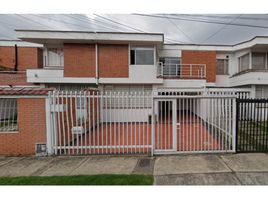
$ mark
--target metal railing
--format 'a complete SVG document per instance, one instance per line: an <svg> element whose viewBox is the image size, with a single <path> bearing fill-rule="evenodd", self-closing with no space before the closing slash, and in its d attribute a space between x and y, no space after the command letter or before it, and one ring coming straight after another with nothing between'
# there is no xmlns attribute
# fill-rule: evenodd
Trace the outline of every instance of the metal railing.
<svg viewBox="0 0 268 200"><path fill-rule="evenodd" d="M236 116L237 114L236 123L236 128L237 136L236 140L237 152L268 152L268 99L259 99L241 98L236 99Z"/></svg>
<svg viewBox="0 0 268 200"><path fill-rule="evenodd" d="M199 79L206 78L206 65L204 64L167 64L160 62L158 62L157 67L157 75L158 77L169 78L190 78Z"/></svg>
<svg viewBox="0 0 268 200"><path fill-rule="evenodd" d="M0 132L11 132L16 131L18 130L17 119L17 100L12 98L7 99L3 98L5 99L0 99Z"/></svg>

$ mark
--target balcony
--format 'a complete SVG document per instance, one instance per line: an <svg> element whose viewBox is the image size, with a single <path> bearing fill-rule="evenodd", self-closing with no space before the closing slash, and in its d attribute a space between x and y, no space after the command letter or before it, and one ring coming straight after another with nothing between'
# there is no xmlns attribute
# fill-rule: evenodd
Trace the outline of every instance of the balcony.
<svg viewBox="0 0 268 200"><path fill-rule="evenodd" d="M157 77L161 78L172 79L205 79L206 77L206 65L204 64L167 64L160 62L158 62L157 67Z"/></svg>

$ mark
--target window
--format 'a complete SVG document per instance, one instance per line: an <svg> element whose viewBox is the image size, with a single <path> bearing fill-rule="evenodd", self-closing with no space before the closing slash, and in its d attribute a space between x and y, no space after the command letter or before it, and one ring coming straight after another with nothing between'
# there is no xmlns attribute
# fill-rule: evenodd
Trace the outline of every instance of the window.
<svg viewBox="0 0 268 200"><path fill-rule="evenodd" d="M228 75L228 64L229 60L227 59L217 59L216 66L216 74L219 75Z"/></svg>
<svg viewBox="0 0 268 200"><path fill-rule="evenodd" d="M18 130L17 117L17 100L15 99L0 99L0 131L3 132L11 132L16 131Z"/></svg>
<svg viewBox="0 0 268 200"><path fill-rule="evenodd" d="M258 53L254 52L256 53L252 53L252 69L265 69L266 67L266 53Z"/></svg>
<svg viewBox="0 0 268 200"><path fill-rule="evenodd" d="M178 57L163 57L165 58L160 58L159 60L163 65L163 75L179 75L180 71L180 69L181 59Z"/></svg>
<svg viewBox="0 0 268 200"><path fill-rule="evenodd" d="M45 67L63 67L63 58L64 60L63 53L63 49L59 48L47 48L45 52Z"/></svg>
<svg viewBox="0 0 268 200"><path fill-rule="evenodd" d="M256 98L268 98L268 86L260 85L261 86L256 86Z"/></svg>
<svg viewBox="0 0 268 200"><path fill-rule="evenodd" d="M136 48L131 48L130 53L130 64L133 65L154 65L154 48L150 48L134 47Z"/></svg>
<svg viewBox="0 0 268 200"><path fill-rule="evenodd" d="M244 55L240 57L239 58L239 70L240 72L245 70L249 69L249 53Z"/></svg>

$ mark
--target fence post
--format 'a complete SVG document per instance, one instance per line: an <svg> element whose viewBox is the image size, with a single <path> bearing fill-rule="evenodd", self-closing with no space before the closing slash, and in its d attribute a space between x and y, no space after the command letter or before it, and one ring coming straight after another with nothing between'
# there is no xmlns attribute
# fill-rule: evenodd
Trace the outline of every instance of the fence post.
<svg viewBox="0 0 268 200"><path fill-rule="evenodd" d="M155 134L155 129L154 131L155 125L155 116L154 101L154 95L152 92L152 116L151 121L152 119L151 127L151 131L152 129L151 134L151 156L155 155L154 154L154 148L155 144L154 146L155 136L154 138Z"/></svg>
<svg viewBox="0 0 268 200"><path fill-rule="evenodd" d="M48 155L52 155L53 153L52 135L53 131L51 129L52 125L51 127L51 112L50 101L51 97L50 92L48 97L46 97L45 102L46 118L46 128L47 144L47 153Z"/></svg>
<svg viewBox="0 0 268 200"><path fill-rule="evenodd" d="M238 122L239 124L239 117L240 109L239 102L240 104L239 98L235 98L235 102L234 106L235 105L234 109L236 110L234 110L235 116L235 133L234 131L235 137L234 136L235 140L235 149L234 147L235 152L237 152L238 142L238 137L239 127Z"/></svg>

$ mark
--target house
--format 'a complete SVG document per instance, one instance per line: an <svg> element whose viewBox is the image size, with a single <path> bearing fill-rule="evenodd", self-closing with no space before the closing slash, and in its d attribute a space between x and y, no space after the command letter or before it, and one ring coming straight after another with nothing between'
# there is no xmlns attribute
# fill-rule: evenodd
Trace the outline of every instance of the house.
<svg viewBox="0 0 268 200"><path fill-rule="evenodd" d="M254 98L268 97L268 78L267 74L268 58L268 36L257 36L247 41L232 45L203 45L181 44L164 44L164 33L104 32L97 32L50 30L29 30L17 29L16 34L19 41L0 41L0 65L4 72L0 73L1 78L0 83L3 87L1 94L2 108L6 105L13 105L9 111L2 111L2 118L1 122L3 127L9 122L13 127L9 130L4 130L0 135L0 154L32 154L41 149L50 154L96 154L149 153L157 154L180 152L235 152L235 97L239 95ZM7 100L8 95L13 97Z"/></svg>

